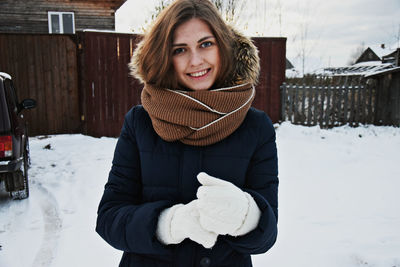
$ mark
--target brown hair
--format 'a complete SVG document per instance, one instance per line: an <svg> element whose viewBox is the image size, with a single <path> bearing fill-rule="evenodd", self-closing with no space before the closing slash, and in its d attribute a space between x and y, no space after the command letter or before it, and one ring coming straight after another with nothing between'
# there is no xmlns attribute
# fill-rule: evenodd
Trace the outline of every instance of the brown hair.
<svg viewBox="0 0 400 267"><path fill-rule="evenodd" d="M129 64L132 74L143 82L152 84L158 87L169 88L173 89L178 88L177 76L174 73L172 62L172 49L173 35L176 28L183 23L193 18L197 18L203 20L210 28L216 38L221 59L221 67L215 85L220 87L232 71L233 54L232 49L234 35L230 27L224 22L215 6L208 0L176 0L161 12L148 32L135 50L131 63Z"/></svg>

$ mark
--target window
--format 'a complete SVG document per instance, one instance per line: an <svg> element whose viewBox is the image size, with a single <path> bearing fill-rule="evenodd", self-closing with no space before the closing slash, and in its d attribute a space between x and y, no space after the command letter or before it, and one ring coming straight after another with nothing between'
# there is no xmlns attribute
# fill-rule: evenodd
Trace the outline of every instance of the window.
<svg viewBox="0 0 400 267"><path fill-rule="evenodd" d="M74 13L72 12L48 12L48 17L49 33L58 34L71 34L75 33Z"/></svg>

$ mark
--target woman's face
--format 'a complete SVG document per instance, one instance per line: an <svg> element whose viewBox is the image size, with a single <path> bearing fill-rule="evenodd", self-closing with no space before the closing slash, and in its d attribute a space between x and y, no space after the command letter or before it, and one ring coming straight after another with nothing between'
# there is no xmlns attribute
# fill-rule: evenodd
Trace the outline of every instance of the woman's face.
<svg viewBox="0 0 400 267"><path fill-rule="evenodd" d="M172 56L174 70L180 85L192 90L207 90L215 83L220 67L220 58L218 45L216 39L208 25L200 19L193 18L178 26L175 31L173 37L173 58Z"/></svg>

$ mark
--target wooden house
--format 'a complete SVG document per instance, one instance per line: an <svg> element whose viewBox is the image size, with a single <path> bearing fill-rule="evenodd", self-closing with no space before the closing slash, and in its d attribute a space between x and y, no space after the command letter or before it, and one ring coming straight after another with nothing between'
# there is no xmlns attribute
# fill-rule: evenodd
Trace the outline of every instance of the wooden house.
<svg viewBox="0 0 400 267"><path fill-rule="evenodd" d="M87 29L106 30L115 31L115 11L127 0L34 0L30 1L22 0L0 0L0 33L74 33L77 31Z"/></svg>
<svg viewBox="0 0 400 267"><path fill-rule="evenodd" d="M382 57L382 62L385 63L391 63L395 65L396 66L400 66L400 48L397 48L396 50L391 53L386 55Z"/></svg>
<svg viewBox="0 0 400 267"><path fill-rule="evenodd" d="M356 61L355 64L363 62L374 61L381 61L381 59L369 46L360 56Z"/></svg>

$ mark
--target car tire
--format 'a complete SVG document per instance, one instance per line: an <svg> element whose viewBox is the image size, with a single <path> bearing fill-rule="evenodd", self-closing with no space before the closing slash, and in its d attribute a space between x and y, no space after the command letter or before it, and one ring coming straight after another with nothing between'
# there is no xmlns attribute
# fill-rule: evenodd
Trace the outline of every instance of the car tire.
<svg viewBox="0 0 400 267"><path fill-rule="evenodd" d="M26 145L25 145L23 161L23 164L21 164L21 168L17 171L16 175L22 175L24 188L21 190L14 191L10 192L12 199L16 200L20 200L25 199L29 197L29 190L28 171L28 164L29 160L28 157L28 153Z"/></svg>

